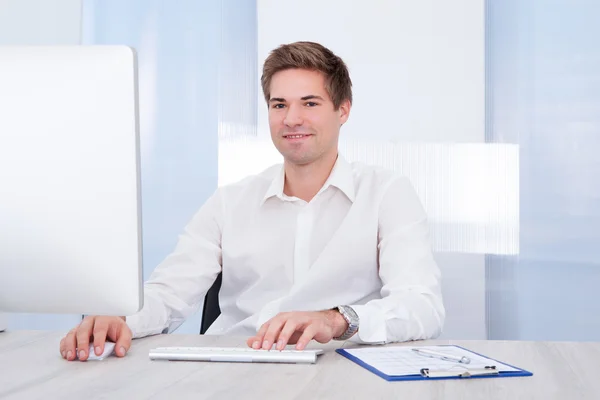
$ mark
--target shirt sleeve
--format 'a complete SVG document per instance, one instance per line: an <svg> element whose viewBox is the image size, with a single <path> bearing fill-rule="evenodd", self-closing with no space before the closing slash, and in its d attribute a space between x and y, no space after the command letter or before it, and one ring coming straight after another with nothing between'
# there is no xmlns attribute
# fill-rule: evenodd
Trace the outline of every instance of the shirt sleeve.
<svg viewBox="0 0 600 400"><path fill-rule="evenodd" d="M429 239L428 223L425 212L415 191L407 178L397 178L390 184L380 206L378 242L379 260L379 274L382 281L381 298L373 300L363 305L351 305L359 317L359 332L349 340L356 343L375 344L434 338L440 335L445 317L445 311L442 300L440 271L434 259Z"/></svg>
<svg viewBox="0 0 600 400"><path fill-rule="evenodd" d="M144 306L137 314L125 318L135 338L156 334L171 332L179 327L187 318L198 310L208 290L216 279L222 264L221 235L223 216L222 203L218 189L191 219L180 236L175 249L153 272L144 285Z"/></svg>

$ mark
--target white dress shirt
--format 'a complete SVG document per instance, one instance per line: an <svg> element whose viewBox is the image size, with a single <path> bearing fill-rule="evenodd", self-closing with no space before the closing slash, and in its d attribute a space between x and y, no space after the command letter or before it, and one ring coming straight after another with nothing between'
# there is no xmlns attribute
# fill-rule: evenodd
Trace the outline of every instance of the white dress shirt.
<svg viewBox="0 0 600 400"><path fill-rule="evenodd" d="M139 313L126 319L135 337L173 331L198 309L219 272L223 271L219 302L222 313L206 333L253 336L263 323L281 312L327 310L339 305L350 305L360 317L359 331L351 340L363 343L381 343L432 338L440 334L445 316L440 287L440 272L434 260L429 242L426 215L416 194L408 180L389 171L356 163L350 164L340 155L327 181L310 203L284 194L284 170L282 165L276 165L259 174L217 189L187 225L174 251L154 271L144 287L144 307Z"/></svg>

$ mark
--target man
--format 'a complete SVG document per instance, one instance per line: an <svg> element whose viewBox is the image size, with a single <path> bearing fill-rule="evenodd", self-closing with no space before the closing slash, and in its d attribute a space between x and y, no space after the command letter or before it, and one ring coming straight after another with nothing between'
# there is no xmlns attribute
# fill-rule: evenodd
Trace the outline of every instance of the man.
<svg viewBox="0 0 600 400"><path fill-rule="evenodd" d="M189 316L196 311L219 272L223 271L220 298L221 314L206 333L250 336L247 344L256 349L282 349L289 343L301 350L313 339L321 343L348 339L361 343L381 343L431 338L440 334L445 316L440 287L440 274L430 249L426 216L417 196L407 179L381 169L346 162L338 152L339 129L348 120L352 103L351 81L345 63L324 46L310 42L298 42L276 48L265 61L261 83L267 104L272 141L284 159L284 163L270 168L260 174L218 189L188 224L175 249L155 270L145 285L144 308L132 317L87 317L61 341L60 350L64 358L73 361L79 348L79 360L86 360L91 337L97 354L102 353L106 338L116 342L116 355L122 357L130 347L132 338L173 331Z"/></svg>

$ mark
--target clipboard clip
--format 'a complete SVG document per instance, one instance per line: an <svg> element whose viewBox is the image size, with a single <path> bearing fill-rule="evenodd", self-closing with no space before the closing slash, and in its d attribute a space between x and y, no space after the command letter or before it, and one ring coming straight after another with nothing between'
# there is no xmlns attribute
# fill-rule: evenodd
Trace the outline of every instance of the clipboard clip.
<svg viewBox="0 0 600 400"><path fill-rule="evenodd" d="M424 368L420 370L421 375L425 377L431 378L444 377L451 377L468 378L477 376L492 375L498 375L499 373L498 369L494 366L487 366L482 369L469 369L465 367L460 366L456 366L446 370L432 370L428 368Z"/></svg>

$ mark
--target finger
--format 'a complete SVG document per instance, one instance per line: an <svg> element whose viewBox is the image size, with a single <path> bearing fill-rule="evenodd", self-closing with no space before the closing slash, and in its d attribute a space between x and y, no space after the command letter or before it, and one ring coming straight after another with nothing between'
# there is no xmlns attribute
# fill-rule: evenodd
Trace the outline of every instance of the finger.
<svg viewBox="0 0 600 400"><path fill-rule="evenodd" d="M271 320L269 320L263 324L255 336L249 339L248 342L251 342L250 346L254 349L260 349L263 341L263 338L265 334L269 327Z"/></svg>
<svg viewBox="0 0 600 400"><path fill-rule="evenodd" d="M67 335L64 339L64 350L66 354L65 356L68 361L71 361L75 359L76 345L76 337L75 335L76 329L72 329Z"/></svg>
<svg viewBox="0 0 600 400"><path fill-rule="evenodd" d="M297 343L303 332L301 331L296 330L296 332L294 332L288 341L288 344L297 344Z"/></svg>
<svg viewBox="0 0 600 400"><path fill-rule="evenodd" d="M122 323L119 333L118 338L115 345L115 352L118 357L124 357L130 349L132 340L132 333L130 329L126 323Z"/></svg>
<svg viewBox="0 0 600 400"><path fill-rule="evenodd" d="M62 338L60 342L59 351L62 357L66 359L65 341L65 338Z"/></svg>
<svg viewBox="0 0 600 400"><path fill-rule="evenodd" d="M296 345L296 349L299 350L303 350L319 331L319 325L317 324L310 324L305 328L303 333L300 337Z"/></svg>
<svg viewBox="0 0 600 400"><path fill-rule="evenodd" d="M252 336L247 339L247 343L248 347L253 347L253 343L254 345L255 341L258 346L258 340L256 336Z"/></svg>
<svg viewBox="0 0 600 400"><path fill-rule="evenodd" d="M90 337L92 333L94 322L94 318L86 318L79 326L76 333L77 347L78 356L80 361L86 361L89 355L89 343Z"/></svg>
<svg viewBox="0 0 600 400"><path fill-rule="evenodd" d="M298 325L295 321L289 319L282 329L277 340L277 350L283 350L288 343L293 334L297 331Z"/></svg>
<svg viewBox="0 0 600 400"><path fill-rule="evenodd" d="M267 350L271 350L272 346L276 341L283 327L288 321L287 316L285 317L280 317L275 319L270 323L269 327L266 332L262 341L262 349Z"/></svg>
<svg viewBox="0 0 600 400"><path fill-rule="evenodd" d="M101 318L97 318L94 325L93 330L93 339L94 351L96 355L101 355L104 350L104 346L105 344L108 331L108 320Z"/></svg>

